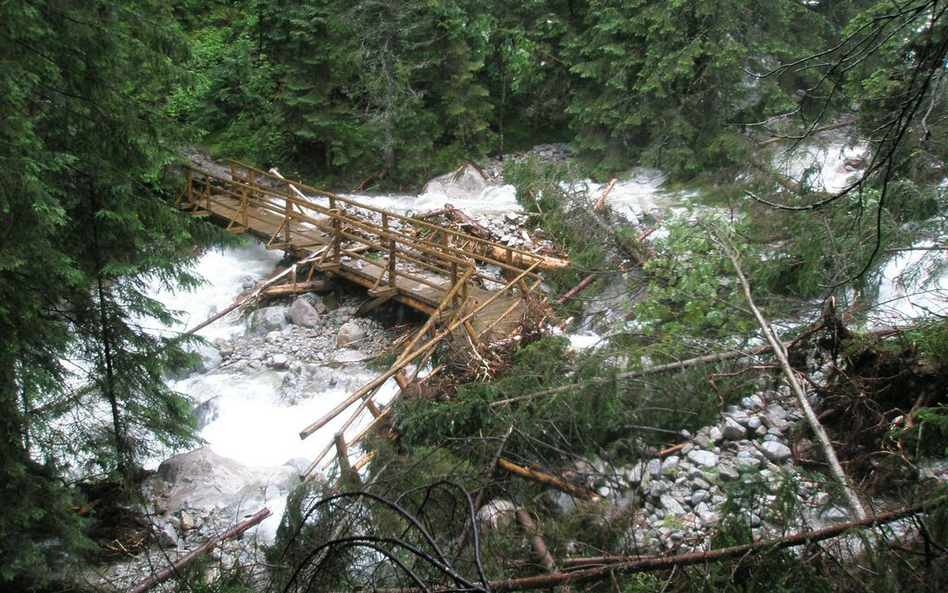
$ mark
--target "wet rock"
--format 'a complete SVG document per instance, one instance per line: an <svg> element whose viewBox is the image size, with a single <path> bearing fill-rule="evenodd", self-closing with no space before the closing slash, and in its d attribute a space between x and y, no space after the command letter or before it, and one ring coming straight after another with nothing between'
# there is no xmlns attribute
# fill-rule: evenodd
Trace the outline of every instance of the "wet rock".
<svg viewBox="0 0 948 593"><path fill-rule="evenodd" d="M723 425L720 429L724 438L730 440L738 440L743 439L746 435L746 428L731 417L726 417Z"/></svg>
<svg viewBox="0 0 948 593"><path fill-rule="evenodd" d="M290 307L288 314L293 323L299 326L310 328L318 327L320 320L320 316L315 307L306 299L301 297L296 299Z"/></svg>
<svg viewBox="0 0 948 593"><path fill-rule="evenodd" d="M286 355L282 354L274 354L269 358L268 366L275 369L286 369L289 364L289 359Z"/></svg>
<svg viewBox="0 0 948 593"><path fill-rule="evenodd" d="M459 170L434 178L425 185L424 194L440 194L449 199L469 199L479 197L487 186L487 182L477 169L470 165L466 165Z"/></svg>
<svg viewBox="0 0 948 593"><path fill-rule="evenodd" d="M288 466L270 470L254 470L234 460L218 455L208 447L203 447L190 452L174 456L161 464L157 473L146 480L146 484L154 479L168 482L168 493L163 500L168 512L177 514L185 510L199 514L218 513L222 515L222 520L235 520L237 511L245 511L248 507L262 506L267 488L273 486L286 493L300 481L297 472Z"/></svg>
<svg viewBox="0 0 948 593"><path fill-rule="evenodd" d="M789 447L781 443L773 441L766 441L760 444L760 448L763 453L770 461L777 462L781 462L791 457L792 453Z"/></svg>
<svg viewBox="0 0 948 593"><path fill-rule="evenodd" d="M712 452L703 450L693 450L688 455L688 459L700 466L705 467L714 467L718 462L718 455Z"/></svg>
<svg viewBox="0 0 948 593"><path fill-rule="evenodd" d="M251 335L262 335L275 330L281 330L288 325L286 314L288 308L281 306L272 306L256 310L251 316L248 326L248 330Z"/></svg>
<svg viewBox="0 0 948 593"><path fill-rule="evenodd" d="M366 338L366 333L358 324L352 321L348 321L341 326L338 332L336 341L337 347L342 348L346 347L361 341Z"/></svg>
<svg viewBox="0 0 948 593"><path fill-rule="evenodd" d="M220 397L215 395L209 399L197 404L194 410L194 414L197 420L199 428L203 428L218 418L220 414Z"/></svg>
<svg viewBox="0 0 948 593"><path fill-rule="evenodd" d="M507 527L513 522L517 508L513 502L505 499L493 499L484 505L477 513L478 519L484 523L494 528Z"/></svg>

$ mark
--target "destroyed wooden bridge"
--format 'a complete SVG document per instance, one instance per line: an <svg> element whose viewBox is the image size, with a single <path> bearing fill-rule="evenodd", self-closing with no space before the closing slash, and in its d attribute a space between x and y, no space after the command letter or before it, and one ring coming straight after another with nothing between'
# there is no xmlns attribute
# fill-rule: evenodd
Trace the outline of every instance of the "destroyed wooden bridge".
<svg viewBox="0 0 948 593"><path fill-rule="evenodd" d="M429 315L427 322L416 332L391 367L324 416L299 432L304 439L353 406L354 410L334 440L341 471L356 470L369 460L367 455L350 467L347 450L387 414L390 408L379 409L372 398L381 386L393 376L401 392L439 371L434 369L423 378L418 378L438 344L448 337L467 344L473 355L517 329L531 302L544 300L537 290L543 281L537 270L565 265L565 261L520 250L453 229L378 208L286 179L274 170L266 171L232 160L228 175L186 166L186 183L177 201L178 207L207 218L233 232L251 234L261 239L269 249L279 249L299 258L289 279L293 284L303 275L308 283L316 271L331 274L367 288L372 299L363 306L363 312L392 299ZM347 439L344 435L366 411L375 418L358 433ZM330 443L303 474L311 473L334 448Z"/></svg>

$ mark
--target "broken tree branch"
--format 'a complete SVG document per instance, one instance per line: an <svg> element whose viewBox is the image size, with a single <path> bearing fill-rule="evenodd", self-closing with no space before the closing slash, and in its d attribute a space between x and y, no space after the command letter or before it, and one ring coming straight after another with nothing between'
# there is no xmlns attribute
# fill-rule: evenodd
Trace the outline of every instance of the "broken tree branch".
<svg viewBox="0 0 948 593"><path fill-rule="evenodd" d="M528 468L517 465L503 458L498 458L498 467L519 477L533 481L562 491L566 493L583 499L592 500L598 498L594 493L582 487L571 484L558 477L550 475Z"/></svg>
<svg viewBox="0 0 948 593"><path fill-rule="evenodd" d="M558 299L557 299L556 303L560 305L564 304L576 296L581 291L594 281L597 274L590 274L584 278L575 286Z"/></svg>
<svg viewBox="0 0 948 593"><path fill-rule="evenodd" d="M608 184L594 204L592 208L593 211L600 209L604 204L605 200L617 183L617 179L613 178Z"/></svg>

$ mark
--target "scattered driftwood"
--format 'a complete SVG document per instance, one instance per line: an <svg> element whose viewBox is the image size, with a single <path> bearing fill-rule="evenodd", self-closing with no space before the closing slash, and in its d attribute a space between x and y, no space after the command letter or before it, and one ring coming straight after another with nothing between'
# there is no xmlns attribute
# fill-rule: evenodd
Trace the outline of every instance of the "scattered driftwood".
<svg viewBox="0 0 948 593"><path fill-rule="evenodd" d="M494 240L493 234L486 228L481 225L459 209L448 203L446 203L442 209L440 209L420 214L418 218L424 220L438 216L445 216L460 226L469 234L482 239L489 240Z"/></svg>
<svg viewBox="0 0 948 593"><path fill-rule="evenodd" d="M142 593L178 574L179 571L223 541L236 537L260 522L272 513L268 508L264 508L252 516L213 539L205 543L173 562L170 566L158 571L129 589L127 593Z"/></svg>
<svg viewBox="0 0 948 593"><path fill-rule="evenodd" d="M787 382L793 392L810 428L816 436L827 462L831 475L842 488L843 494L850 508L858 519L865 519L867 515L840 463L828 435L810 405L804 389L789 362L786 348L755 304L751 292L749 283L744 274L738 260L738 255L732 245L726 239L721 238L722 249L731 262L743 289L744 296L776 358Z"/></svg>
<svg viewBox="0 0 948 593"><path fill-rule="evenodd" d="M594 493L582 487L568 483L561 478L543 473L535 470L517 465L503 458L498 458L498 467L510 473L525 479L549 486L576 497L591 500L599 498Z"/></svg>
<svg viewBox="0 0 948 593"><path fill-rule="evenodd" d="M278 281L288 276L295 277L299 267L317 260L326 248L325 246L297 262L288 268L274 275L257 288L254 292L239 299L221 311L194 327L184 332L186 334L192 334L218 320L242 306L257 299L260 299L263 292L274 285Z"/></svg>

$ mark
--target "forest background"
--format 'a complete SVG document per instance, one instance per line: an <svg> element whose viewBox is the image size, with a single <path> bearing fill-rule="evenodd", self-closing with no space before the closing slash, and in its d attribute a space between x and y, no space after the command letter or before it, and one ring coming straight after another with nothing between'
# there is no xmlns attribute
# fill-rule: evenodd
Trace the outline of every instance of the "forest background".
<svg viewBox="0 0 948 593"><path fill-rule="evenodd" d="M3 0L0 5L0 210L3 219L0 240L0 494L0 580L30 587L47 582L63 552L84 545L80 517L70 509L70 489L77 474L132 483L139 462L153 445L184 445L195 435L187 401L166 389L161 375L189 364L184 338L155 336L140 319L168 320L171 314L147 296L147 277L178 286L195 283L186 266L194 251L229 239L174 211L170 202L178 180L169 166L192 148L292 170L308 180L334 187L409 188L465 162L501 156L544 142L569 142L586 174L604 179L638 164L658 167L675 183L706 188L709 201L750 200L746 193L804 211L781 219L759 216L749 243L781 246L752 268L758 282L776 297L823 297L863 283L884 249L904 240L938 245L943 235L945 135L944 67L948 44L944 7L940 2L683 0L445 1L76 0ZM786 179L769 166L770 137L802 137L840 121L872 154L860 182L833 196ZM735 329L715 306L676 307L723 272L717 259L688 273L655 265L657 298L647 307L667 334L717 336ZM562 225L564 243L574 252L591 257L578 230ZM677 255L695 257L702 247L682 240ZM78 451L89 462L82 469L67 465Z"/></svg>

